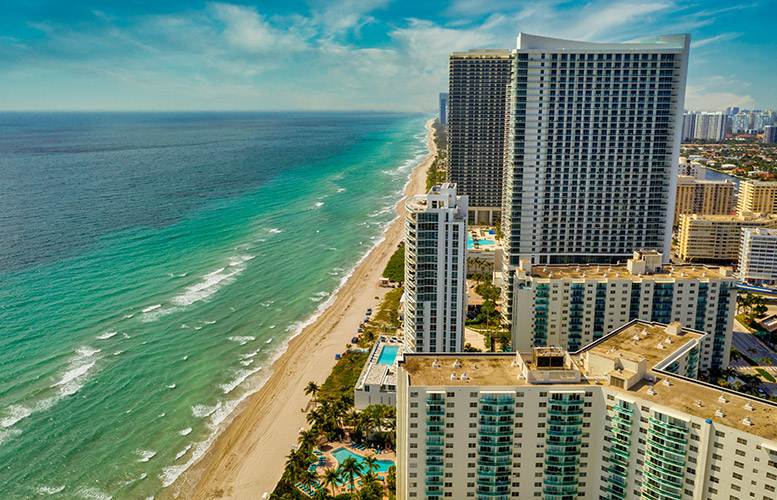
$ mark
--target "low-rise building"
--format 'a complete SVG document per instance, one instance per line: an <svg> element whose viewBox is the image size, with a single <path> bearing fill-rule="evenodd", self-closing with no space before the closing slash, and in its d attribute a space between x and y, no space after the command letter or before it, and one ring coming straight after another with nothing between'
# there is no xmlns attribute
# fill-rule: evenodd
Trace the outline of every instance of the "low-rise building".
<svg viewBox="0 0 777 500"><path fill-rule="evenodd" d="M397 498L509 499L514 498L576 499L626 499L637 498L686 500L732 498L774 499L777 485L777 404L694 380L703 333L668 325L635 321L577 352L541 347L515 354L407 354L399 364L397 422Z"/></svg>
<svg viewBox="0 0 777 500"><path fill-rule="evenodd" d="M360 411L371 405L381 405L396 406L396 386L397 364L402 352L403 341L397 337L380 336L371 351L355 386L354 393L354 407Z"/></svg>
<svg viewBox="0 0 777 500"><path fill-rule="evenodd" d="M777 182L745 180L740 185L738 209L739 213L752 212L769 213L767 214L777 213Z"/></svg>
<svg viewBox="0 0 777 500"><path fill-rule="evenodd" d="M692 176L678 176L677 189L674 217L674 225L678 224L680 214L719 214L730 215L734 210L735 192L736 186L733 181L729 179L717 181L707 180L697 180Z"/></svg>
<svg viewBox="0 0 777 500"><path fill-rule="evenodd" d="M662 254L654 252L638 252L624 265L532 265L525 261L514 275L513 311L515 319L511 326L512 346L515 351L529 349L535 346L559 346L574 352L630 321L640 319L665 323L678 322L685 326L710 333L701 351L701 365L703 369L728 367L736 294L735 281L731 269L714 266L688 265L662 265Z"/></svg>
<svg viewBox="0 0 777 500"><path fill-rule="evenodd" d="M777 217L749 212L736 215L681 215L679 222L679 237L677 253L678 257L687 262L703 262L734 263L738 261L741 247L742 229L748 227L774 227L777 222Z"/></svg>
<svg viewBox="0 0 777 500"><path fill-rule="evenodd" d="M698 162L694 161L690 161L685 157L680 157L679 162L679 166L678 175L683 176L689 176L695 179L700 180L704 180L706 177L706 168Z"/></svg>
<svg viewBox="0 0 777 500"><path fill-rule="evenodd" d="M777 229L745 228L743 232L739 270L741 280L754 285L777 285Z"/></svg>

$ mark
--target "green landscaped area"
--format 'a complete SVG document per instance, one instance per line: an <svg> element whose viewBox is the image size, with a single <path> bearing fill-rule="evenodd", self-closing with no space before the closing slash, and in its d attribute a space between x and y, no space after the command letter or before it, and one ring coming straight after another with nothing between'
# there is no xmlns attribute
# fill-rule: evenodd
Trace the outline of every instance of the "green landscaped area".
<svg viewBox="0 0 777 500"><path fill-rule="evenodd" d="M755 368L756 373L757 372L765 379L769 382L773 383L777 382L777 380L763 368Z"/></svg>
<svg viewBox="0 0 777 500"><path fill-rule="evenodd" d="M329 397L334 398L341 397L345 395L352 396L355 385L368 357L368 353L355 352L351 351L342 355L320 389L320 397L324 398Z"/></svg>

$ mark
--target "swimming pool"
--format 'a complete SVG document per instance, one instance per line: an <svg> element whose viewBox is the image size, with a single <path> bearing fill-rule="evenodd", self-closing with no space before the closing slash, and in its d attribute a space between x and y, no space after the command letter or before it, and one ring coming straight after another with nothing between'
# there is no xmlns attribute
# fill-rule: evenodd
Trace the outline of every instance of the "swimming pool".
<svg viewBox="0 0 777 500"><path fill-rule="evenodd" d="M385 345L383 346L376 364L392 366L399 350L399 346L389 346Z"/></svg>
<svg viewBox="0 0 777 500"><path fill-rule="evenodd" d="M353 457L362 466L364 466L364 459L361 455L356 454L345 448L340 448L333 451L332 454L338 462L338 465L342 463L346 458ZM377 466L375 472L387 472L389 467L395 465L394 461L386 460L377 460L376 464Z"/></svg>
<svg viewBox="0 0 777 500"><path fill-rule="evenodd" d="M492 245L495 243L494 240L486 239L479 239L478 241L481 247L485 245ZM470 249L474 248L474 241L468 236L467 244L467 248Z"/></svg>

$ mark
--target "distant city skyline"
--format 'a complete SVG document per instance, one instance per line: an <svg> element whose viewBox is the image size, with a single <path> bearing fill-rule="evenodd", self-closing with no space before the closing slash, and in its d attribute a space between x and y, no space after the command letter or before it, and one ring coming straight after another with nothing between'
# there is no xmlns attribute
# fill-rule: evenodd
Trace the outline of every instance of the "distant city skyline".
<svg viewBox="0 0 777 500"><path fill-rule="evenodd" d="M86 0L73 5L43 0L28 2L15 0L4 5L0 25L0 110L375 110L437 112L438 94L447 90L449 53L486 48L513 49L518 32L589 41L623 41L660 34L691 33L692 39L685 109L724 110L728 107L771 109L777 107L770 84L777 76L777 69L771 62L773 49L771 20L777 15L776 0L734 5L720 1L697 3L661 0L649 4L633 1L522 2L458 0L450 2L415 2L380 0L354 0L233 3L168 1L127 3Z"/></svg>

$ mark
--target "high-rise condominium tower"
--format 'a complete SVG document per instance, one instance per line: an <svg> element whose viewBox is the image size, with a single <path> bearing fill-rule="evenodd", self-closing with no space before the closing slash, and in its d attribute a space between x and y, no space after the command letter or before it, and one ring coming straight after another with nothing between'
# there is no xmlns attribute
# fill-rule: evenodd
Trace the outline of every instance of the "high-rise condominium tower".
<svg viewBox="0 0 777 500"><path fill-rule="evenodd" d="M523 258L542 264L614 262L628 258L635 249L654 249L669 257L689 44L689 35L658 36L621 44L587 43L521 34L519 38L511 81L505 180L502 212L507 266L517 266Z"/></svg>
<svg viewBox="0 0 777 500"><path fill-rule="evenodd" d="M414 196L406 202L405 241L405 350L409 352L455 352L463 350L464 326L466 307L467 196L457 196L456 184L446 184L435 186L425 195Z"/></svg>
<svg viewBox="0 0 777 500"><path fill-rule="evenodd" d="M454 53L450 55L449 114L449 180L457 184L459 193L469 196L469 221L474 222L491 222L499 220L502 200L502 194L507 86L510 79L512 57L509 50L479 50L463 53Z"/></svg>

